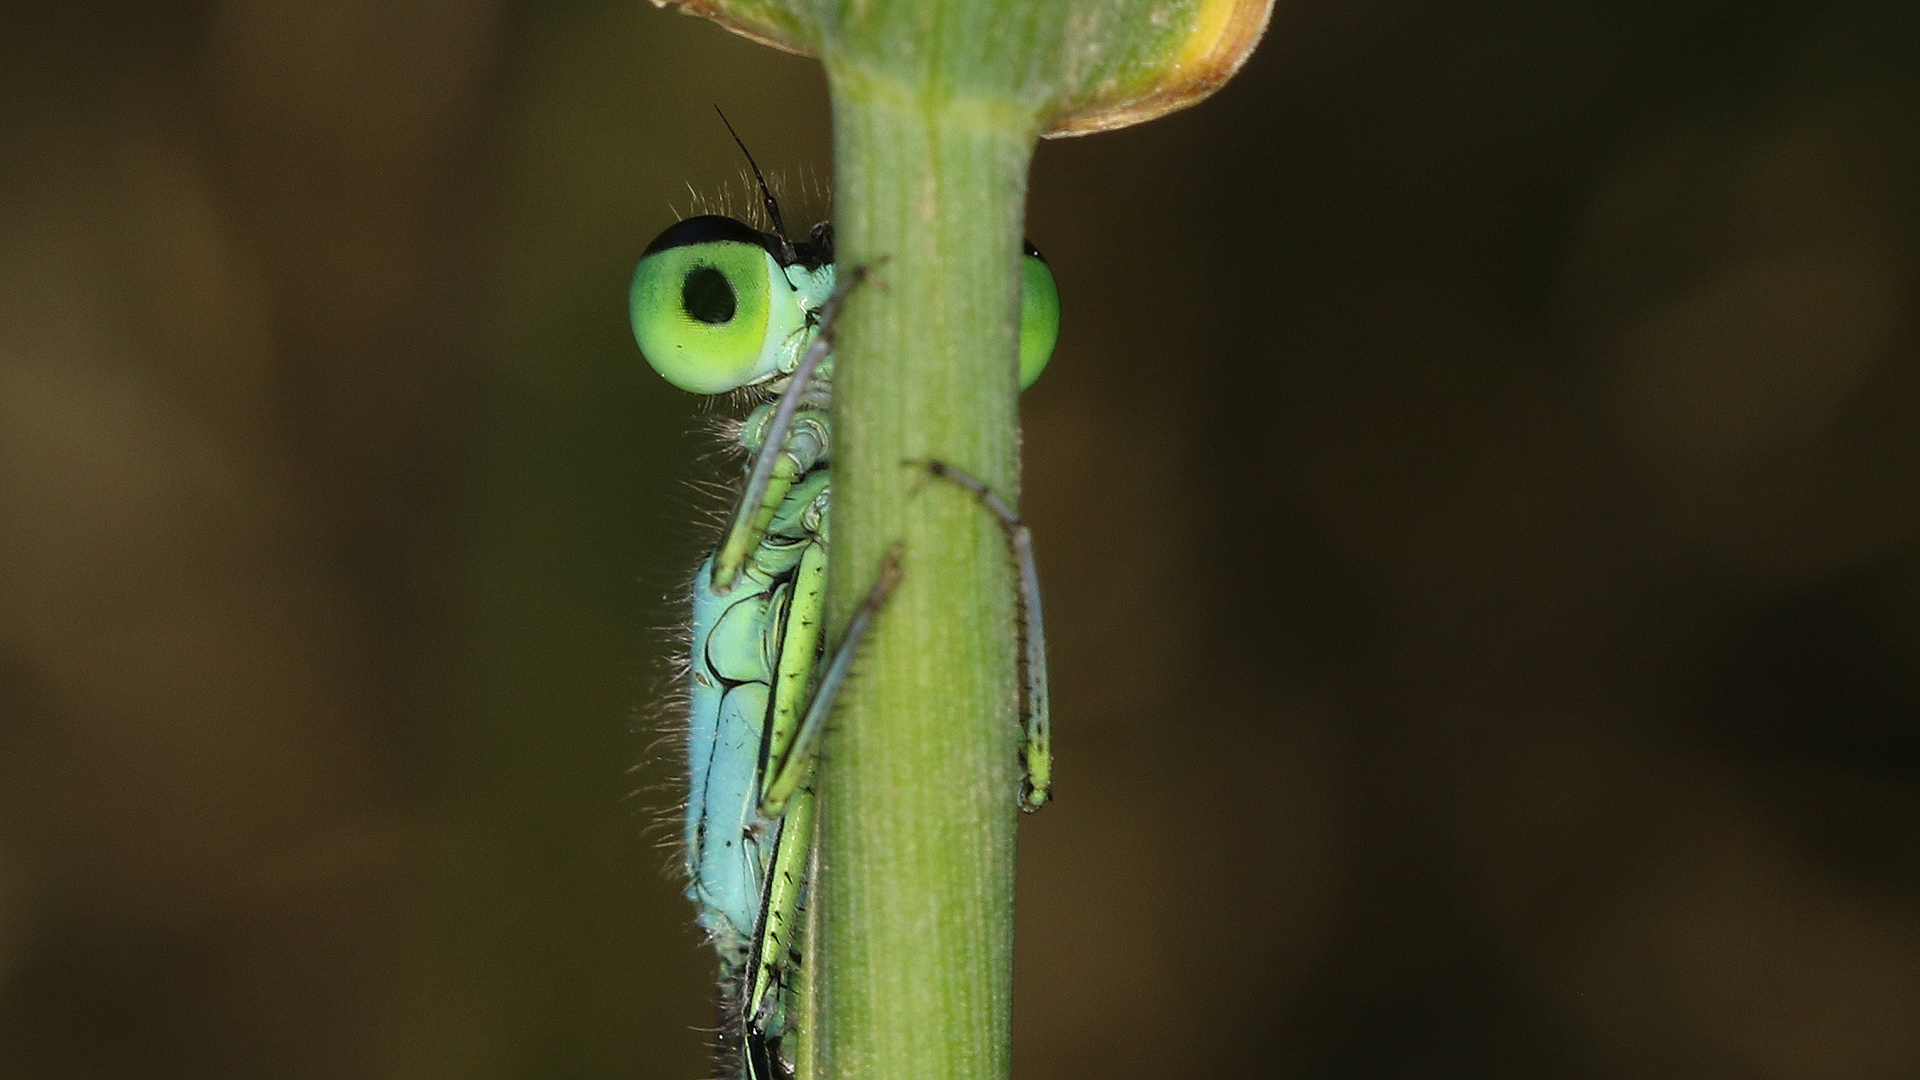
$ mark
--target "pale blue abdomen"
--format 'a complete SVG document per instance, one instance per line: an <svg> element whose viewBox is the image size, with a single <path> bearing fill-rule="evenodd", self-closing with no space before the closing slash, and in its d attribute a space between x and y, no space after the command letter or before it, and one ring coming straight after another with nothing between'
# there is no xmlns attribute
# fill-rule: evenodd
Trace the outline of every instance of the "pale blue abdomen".
<svg viewBox="0 0 1920 1080"><path fill-rule="evenodd" d="M685 830L687 894L699 906L699 921L725 959L744 961L758 919L765 871L778 825L759 818L760 775L784 589L750 564L727 596L715 596L710 589L712 558L707 559L695 578L692 629L690 727L688 736L689 792Z"/></svg>

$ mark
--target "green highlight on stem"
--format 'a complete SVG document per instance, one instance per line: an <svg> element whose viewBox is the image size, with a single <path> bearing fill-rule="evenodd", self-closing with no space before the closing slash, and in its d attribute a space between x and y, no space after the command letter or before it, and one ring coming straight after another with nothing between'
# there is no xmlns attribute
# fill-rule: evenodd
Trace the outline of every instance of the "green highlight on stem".
<svg viewBox="0 0 1920 1080"><path fill-rule="evenodd" d="M1000 524L964 489L924 481L912 462L942 461L961 467L1017 506L1021 242L1028 167L1037 137L1081 134L1140 122L1200 101L1238 70L1264 30L1273 0L679 0L681 7L776 47L818 56L826 67L834 110L836 263L868 270L868 281L850 296L835 336L833 541L828 550L830 637L837 638L895 543L903 543L902 582L878 620L834 717L822 766L800 1066L803 1075L841 1080L995 1080L1009 1071L1014 845L1019 769L1019 692L1014 574Z"/></svg>

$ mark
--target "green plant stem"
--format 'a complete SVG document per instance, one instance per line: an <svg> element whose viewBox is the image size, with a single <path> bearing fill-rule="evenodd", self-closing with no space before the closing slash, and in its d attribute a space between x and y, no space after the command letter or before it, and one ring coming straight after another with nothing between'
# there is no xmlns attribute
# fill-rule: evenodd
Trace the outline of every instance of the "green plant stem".
<svg viewBox="0 0 1920 1080"><path fill-rule="evenodd" d="M836 347L831 612L842 627L894 541L905 540L904 582L879 620L825 746L813 978L819 994L816 1077L929 1080L1005 1077L1009 1059L1018 694L1013 576L1003 533L970 495L904 463L938 458L970 470L1012 501L1018 493L1017 338L1025 183L1038 122L1020 110L931 101L898 84L834 70L837 262L869 273L849 299Z"/></svg>

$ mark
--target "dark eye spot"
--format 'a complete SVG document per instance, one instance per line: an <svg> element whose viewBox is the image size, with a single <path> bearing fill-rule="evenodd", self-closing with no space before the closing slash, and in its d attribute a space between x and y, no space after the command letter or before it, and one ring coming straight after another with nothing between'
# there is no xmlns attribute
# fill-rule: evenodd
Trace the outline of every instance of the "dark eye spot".
<svg viewBox="0 0 1920 1080"><path fill-rule="evenodd" d="M724 274L714 268L702 266L689 271L683 283L682 296L683 308L690 317L703 323L717 325L729 322L737 312L737 301L733 288Z"/></svg>

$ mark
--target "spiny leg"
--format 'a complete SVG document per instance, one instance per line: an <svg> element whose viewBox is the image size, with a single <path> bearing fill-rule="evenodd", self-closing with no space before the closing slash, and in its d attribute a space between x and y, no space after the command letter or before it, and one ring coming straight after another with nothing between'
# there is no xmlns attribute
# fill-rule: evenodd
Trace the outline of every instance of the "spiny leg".
<svg viewBox="0 0 1920 1080"><path fill-rule="evenodd" d="M759 767L760 784L756 796L762 798L774 777L791 755L797 732L812 693L824 626L827 578L827 550L824 542L809 543L796 565L779 641L770 709Z"/></svg>
<svg viewBox="0 0 1920 1080"><path fill-rule="evenodd" d="M905 462L925 469L929 476L945 480L970 492L1000 523L1015 559L1020 599L1020 630L1023 644L1024 744L1022 753L1025 772L1018 805L1028 813L1037 810L1051 798L1050 706L1046 662L1046 647L1039 585L1030 529L990 486L959 467L937 460Z"/></svg>
<svg viewBox="0 0 1920 1080"><path fill-rule="evenodd" d="M757 815L754 830L766 838L770 849L751 946L737 1008L745 1076L778 1080L786 1073L773 1071L782 1054L783 1039L790 1027L793 971L799 960L799 921L805 887L805 870L814 831L814 799L810 782L796 791L778 820ZM756 809L771 775L790 754L815 669L824 614L826 563L825 543L809 543L795 567L787 603L782 613L773 688L759 764L759 783L754 795Z"/></svg>
<svg viewBox="0 0 1920 1080"><path fill-rule="evenodd" d="M872 622L901 580L902 544L896 542L883 558L879 575L860 604L795 730L791 708L810 678L824 599L824 546L818 545L803 557L786 630L763 776L771 774L759 811L767 826L778 829L740 1002L741 1043L748 1075L783 1076L775 1071L787 1038L805 1027L806 1019L794 1015L800 926L815 829L815 799L812 782L818 739Z"/></svg>
<svg viewBox="0 0 1920 1080"><path fill-rule="evenodd" d="M878 577L854 613L845 634L814 691L806 713L785 755L762 797L759 813L770 819L778 817L810 768L819 737L827 719L851 671L852 664L864 637L878 613L900 582L903 543L896 541L883 558Z"/></svg>
<svg viewBox="0 0 1920 1080"><path fill-rule="evenodd" d="M743 1044L771 1060L787 1025L787 988L798 953L798 921L805 885L805 869L813 840L814 801L811 783L803 783L778 815L762 813L755 828L772 832L772 855L768 863L739 1015L744 1021ZM826 546L822 541L810 544L796 565L789 601L784 613L756 797L762 797L777 771L791 758L817 664L825 606Z"/></svg>
<svg viewBox="0 0 1920 1080"><path fill-rule="evenodd" d="M721 596L730 590L748 554L757 547L787 487L812 464L795 461L787 452L788 438L818 366L831 351L834 328L848 294L864 280L867 270L858 266L836 282L835 289L823 305L816 335L803 355L780 398L765 432L715 561L712 589ZM788 458L788 468L780 469L781 457ZM776 490L776 479L784 481Z"/></svg>
<svg viewBox="0 0 1920 1080"><path fill-rule="evenodd" d="M794 793L780 822L777 846L769 870L761 915L743 988L746 995L739 1010L744 1023L743 1044L751 1050L756 1047L769 1061L779 1055L778 1048L802 1022L794 1013L804 905L815 827L815 796L810 781Z"/></svg>

